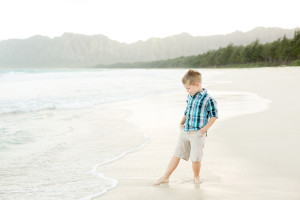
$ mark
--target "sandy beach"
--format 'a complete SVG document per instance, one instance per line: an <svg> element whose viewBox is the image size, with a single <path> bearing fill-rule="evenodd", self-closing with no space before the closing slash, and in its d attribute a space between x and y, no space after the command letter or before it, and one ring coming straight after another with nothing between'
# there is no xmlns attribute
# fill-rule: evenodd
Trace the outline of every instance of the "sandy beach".
<svg viewBox="0 0 300 200"><path fill-rule="evenodd" d="M202 199L212 200L216 199L245 200L259 199L300 200L300 162L298 158L300 151L299 106L300 67L279 67L274 68L222 69L197 69L203 74L203 86L218 102L219 118L208 132L208 136L206 140L200 175L202 181L200 185L194 185L191 161L181 160L178 167L170 178L170 183L157 186L151 186L164 172L174 151L179 135L179 123L185 110L187 93L181 83L181 78L188 69L138 69L43 71L1 72L0 77L1 99L0 116L0 199L78 199L82 200L99 199Z"/></svg>
<svg viewBox="0 0 300 200"><path fill-rule="evenodd" d="M110 104L110 105L134 111L128 120L137 124L139 129L152 140L144 139L149 142L142 150L130 153L111 163L98 167L97 171L109 177L115 178L119 181L117 186L103 195L95 198L100 200L135 199L227 199L271 199L300 200L300 163L299 159L300 147L299 143L300 139L299 117L300 109L299 101L300 97L300 67L283 67L281 68L232 69L218 69L221 73L214 78L221 81L225 84L211 85L206 89L217 91L242 91L251 92L271 101L269 107L261 112L238 116L227 119L222 119L222 112L219 113L219 118L209 131L204 150L204 155L200 175L203 183L196 186L193 182L193 174L190 161L181 160L178 167L172 175L168 184L162 184L155 187L151 184L163 174L171 157L177 141L179 130L179 123L185 107L185 95L158 95L152 98L133 100Z"/></svg>

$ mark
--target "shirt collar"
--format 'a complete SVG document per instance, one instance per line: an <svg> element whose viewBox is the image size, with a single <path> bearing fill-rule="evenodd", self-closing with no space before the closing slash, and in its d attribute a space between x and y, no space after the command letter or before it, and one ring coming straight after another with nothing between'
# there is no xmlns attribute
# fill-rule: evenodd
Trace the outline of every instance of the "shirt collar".
<svg viewBox="0 0 300 200"><path fill-rule="evenodd" d="M194 96L191 97L195 97L199 95L203 95L207 93L207 89L206 88L202 88L202 91L197 92Z"/></svg>

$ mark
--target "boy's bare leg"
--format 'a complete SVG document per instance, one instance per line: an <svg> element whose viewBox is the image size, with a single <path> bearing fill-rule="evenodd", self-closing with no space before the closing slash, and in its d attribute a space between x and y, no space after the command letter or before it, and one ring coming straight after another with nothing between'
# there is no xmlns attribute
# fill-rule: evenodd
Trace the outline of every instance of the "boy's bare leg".
<svg viewBox="0 0 300 200"><path fill-rule="evenodd" d="M194 182L197 184L201 183L200 182L200 174L201 162L199 161L195 162L192 162L192 166L194 173Z"/></svg>
<svg viewBox="0 0 300 200"><path fill-rule="evenodd" d="M169 178L170 176L176 168L178 166L180 159L180 158L173 156L170 161L166 170L165 174L154 183L152 184L154 185L158 185L162 183L166 183L169 182Z"/></svg>

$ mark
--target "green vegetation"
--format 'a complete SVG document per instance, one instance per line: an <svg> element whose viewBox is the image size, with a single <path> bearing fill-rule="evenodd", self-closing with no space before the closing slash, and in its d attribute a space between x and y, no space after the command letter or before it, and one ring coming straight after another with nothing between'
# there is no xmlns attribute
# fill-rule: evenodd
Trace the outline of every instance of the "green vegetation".
<svg viewBox="0 0 300 200"><path fill-rule="evenodd" d="M294 61L289 65L292 66L300 66L300 60L296 60Z"/></svg>
<svg viewBox="0 0 300 200"><path fill-rule="evenodd" d="M253 67L276 66L285 65L296 66L300 66L300 31L296 31L293 39L287 39L285 36L271 43L261 44L257 40L246 46L234 46L230 44L226 47L216 50L212 50L200 55L183 57L171 59L149 62L123 63L108 65L99 65L95 67L125 68L180 68L184 67L188 68L207 67L223 68L226 67Z"/></svg>

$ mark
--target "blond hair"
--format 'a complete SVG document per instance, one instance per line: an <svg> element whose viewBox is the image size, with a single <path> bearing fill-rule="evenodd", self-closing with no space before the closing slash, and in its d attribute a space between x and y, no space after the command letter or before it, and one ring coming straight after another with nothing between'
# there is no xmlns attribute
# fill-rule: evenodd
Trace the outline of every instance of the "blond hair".
<svg viewBox="0 0 300 200"><path fill-rule="evenodd" d="M183 84L195 85L198 81L201 85L202 79L201 73L195 70L189 69L189 71L183 76L182 81Z"/></svg>

